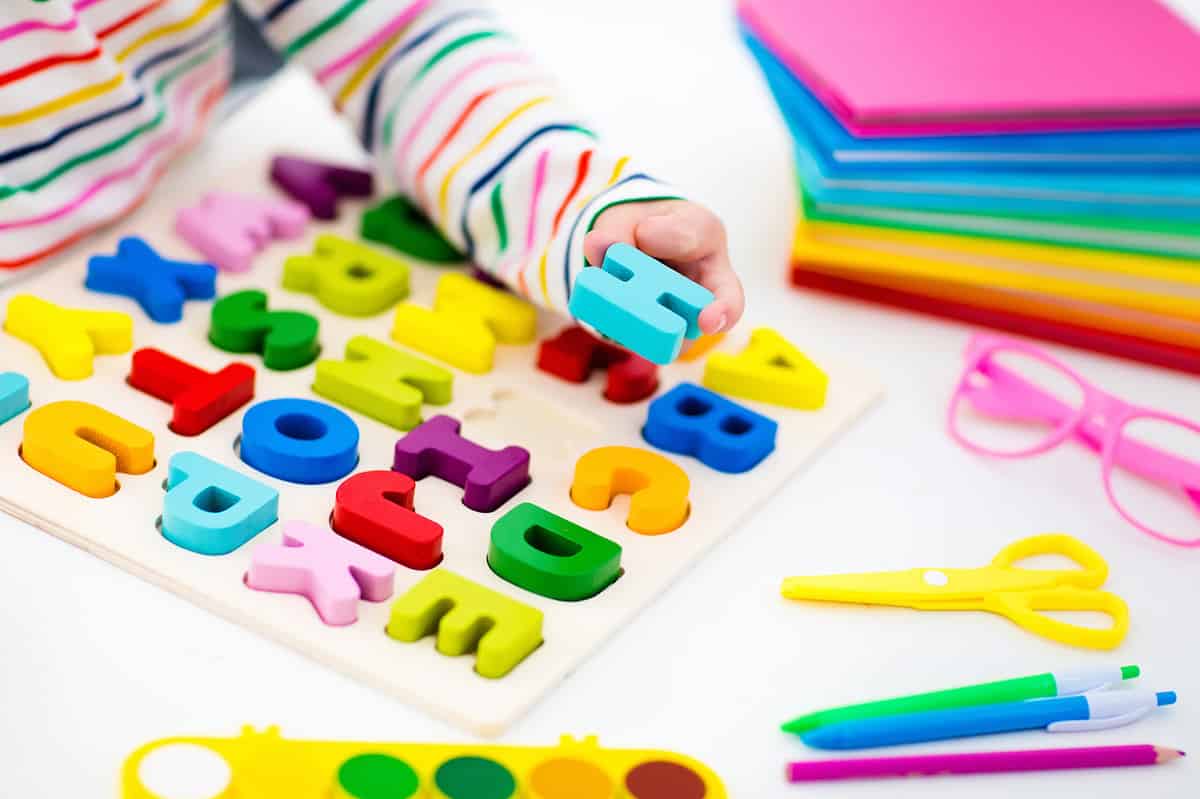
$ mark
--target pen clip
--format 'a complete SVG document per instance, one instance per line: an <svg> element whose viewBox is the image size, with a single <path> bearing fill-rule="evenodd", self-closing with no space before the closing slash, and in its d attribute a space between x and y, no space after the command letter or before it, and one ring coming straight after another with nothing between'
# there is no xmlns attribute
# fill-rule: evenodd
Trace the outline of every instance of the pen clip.
<svg viewBox="0 0 1200 799"><path fill-rule="evenodd" d="M1062 733L1104 730L1116 728L1130 724L1150 714L1156 708L1152 707L1141 707L1120 715L1095 719L1077 720L1054 722L1047 726L1046 731L1055 733L1064 732Z"/></svg>

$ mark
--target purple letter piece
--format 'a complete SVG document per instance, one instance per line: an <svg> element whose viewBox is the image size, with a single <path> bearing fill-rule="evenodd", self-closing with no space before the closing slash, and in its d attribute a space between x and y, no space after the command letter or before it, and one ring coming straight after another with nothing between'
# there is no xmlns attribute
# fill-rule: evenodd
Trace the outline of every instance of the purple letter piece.
<svg viewBox="0 0 1200 799"><path fill-rule="evenodd" d="M415 428L396 443L393 469L417 480L431 474L464 488L463 504L478 512L489 512L499 507L530 483L529 468L530 458L529 451L517 446L510 446L498 451L488 449L460 436L460 421L446 415L436 415Z"/></svg>
<svg viewBox="0 0 1200 799"><path fill-rule="evenodd" d="M337 199L342 196L369 197L373 192L373 178L370 172L353 168L286 156L276 156L272 162L270 175L274 183L295 199L307 206L315 218L327 220L335 219L337 215Z"/></svg>

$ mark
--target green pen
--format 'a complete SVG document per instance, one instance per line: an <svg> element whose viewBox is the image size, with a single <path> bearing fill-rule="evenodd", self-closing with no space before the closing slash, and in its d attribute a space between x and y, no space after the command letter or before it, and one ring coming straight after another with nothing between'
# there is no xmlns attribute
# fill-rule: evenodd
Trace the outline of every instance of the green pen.
<svg viewBox="0 0 1200 799"><path fill-rule="evenodd" d="M1061 673L1048 673L848 706L811 713L794 719L782 725L782 731L800 734L819 727L839 722L927 711L1021 701L1032 699L1080 694L1140 676L1140 668L1135 665L1116 668L1104 667Z"/></svg>

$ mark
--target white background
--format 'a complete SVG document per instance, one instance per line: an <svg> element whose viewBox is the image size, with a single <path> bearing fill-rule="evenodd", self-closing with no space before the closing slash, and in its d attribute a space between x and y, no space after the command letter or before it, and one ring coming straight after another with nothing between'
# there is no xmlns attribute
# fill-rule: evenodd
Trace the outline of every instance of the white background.
<svg viewBox="0 0 1200 799"><path fill-rule="evenodd" d="M783 281L795 209L788 140L764 86L737 39L728 0L609 0L603 3L509 0L510 21L559 75L597 125L724 216L750 299L750 319L869 366L885 379L889 399L543 702L504 738L504 742L550 745L563 733L599 733L603 745L672 748L707 761L737 797L832 796L1091 796L1193 797L1200 782L1200 765L1186 761L1151 770L787 787L781 777L785 761L817 756L777 730L778 723L808 710L862 699L1100 663L1140 663L1146 687L1179 690L1181 704L1125 730L1060 738L1035 733L925 747L913 751L1136 743L1200 748L1200 649L1196 642L1200 552L1162 545L1126 526L1104 500L1097 458L1072 444L1038 460L1008 463L978 459L957 448L943 432L944 410L969 332L962 326L792 291ZM3 517L0 531L0 795L25 799L113 796L121 759L145 740L176 734L236 735L241 723L280 724L288 737L431 741L466 740L459 732L172 596L48 535ZM990 615L791 604L778 597L779 581L789 574L983 564L1007 542L1046 530L1072 533L1102 552L1112 567L1108 586L1132 606L1132 632L1116 654L1097 654L1048 643ZM1200 380L1060 348L1053 348L1098 384L1135 402L1200 417ZM1200 3L1190 2L1189 16L1200 20Z"/></svg>

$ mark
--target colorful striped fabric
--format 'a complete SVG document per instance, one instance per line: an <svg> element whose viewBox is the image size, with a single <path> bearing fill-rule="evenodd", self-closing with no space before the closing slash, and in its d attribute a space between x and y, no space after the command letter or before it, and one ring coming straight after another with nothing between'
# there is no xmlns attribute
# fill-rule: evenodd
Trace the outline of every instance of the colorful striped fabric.
<svg viewBox="0 0 1200 799"><path fill-rule="evenodd" d="M240 0L279 52L310 70L355 128L383 171L480 266L533 301L563 310L583 261L582 240L598 215L614 204L678 195L634 166L626 154L610 152L555 91L554 84L489 12L474 3L451 0ZM231 59L226 0L44 0L33 3L5 3L0 12L0 267L13 268L45 259L140 203L176 154L203 131L208 113L229 80Z"/></svg>

